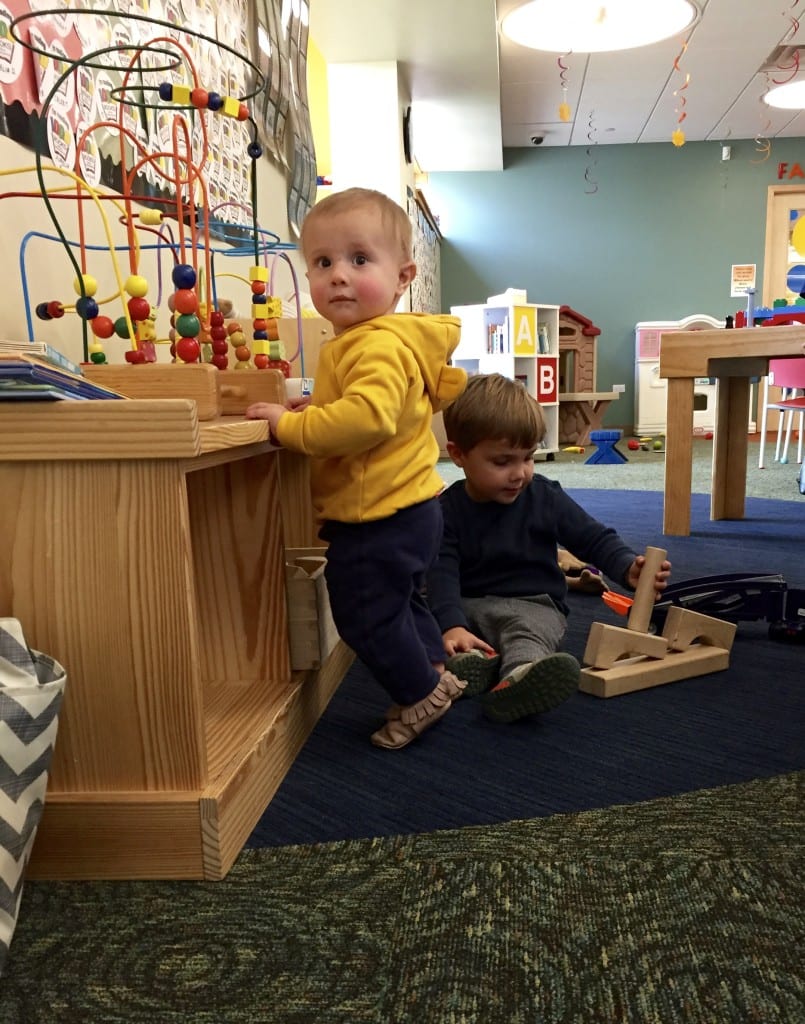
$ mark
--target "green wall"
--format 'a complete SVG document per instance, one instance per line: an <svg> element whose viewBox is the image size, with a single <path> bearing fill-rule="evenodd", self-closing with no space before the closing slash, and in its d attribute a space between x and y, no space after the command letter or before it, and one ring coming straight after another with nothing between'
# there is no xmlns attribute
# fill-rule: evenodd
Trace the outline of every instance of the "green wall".
<svg viewBox="0 0 805 1024"><path fill-rule="evenodd" d="M755 141L732 142L732 160L722 162L720 143L618 145L587 147L505 149L503 172L430 173L425 194L444 231L441 262L442 306L479 303L509 287L526 288L529 301L568 305L600 327L597 389L609 390L613 384L626 384L626 394L609 408L606 425L632 430L634 401L634 327L638 321L677 319L697 312L721 318L747 306L744 299L730 298L730 276L732 264L756 263L759 304L762 291L767 189L778 183L777 163L805 164L805 138L773 142L770 157L764 162ZM585 194L587 172L598 185L597 193ZM781 183L805 184L801 177Z"/></svg>

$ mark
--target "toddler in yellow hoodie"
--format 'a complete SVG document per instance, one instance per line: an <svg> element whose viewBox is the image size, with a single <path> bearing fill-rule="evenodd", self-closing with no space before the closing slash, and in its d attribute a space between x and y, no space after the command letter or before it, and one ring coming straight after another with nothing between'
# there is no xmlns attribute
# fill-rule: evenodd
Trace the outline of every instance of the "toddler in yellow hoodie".
<svg viewBox="0 0 805 1024"><path fill-rule="evenodd" d="M439 448L431 429L431 414L460 395L467 375L447 363L459 340L460 322L451 316L394 312L399 300L416 275L410 222L404 209L383 194L369 189L350 189L330 195L313 207L302 225L301 241L312 301L319 314L333 324L335 337L321 347L312 397L283 405L257 402L247 409L246 417L265 419L279 444L310 456L312 500L320 523L319 535L328 545L325 573L333 616L340 635L386 690L393 701L383 726L370 737L376 746L392 749L403 747L445 714L466 684L445 670L442 634L422 595L425 576L439 549L443 524L438 495L443 485L435 469Z"/></svg>

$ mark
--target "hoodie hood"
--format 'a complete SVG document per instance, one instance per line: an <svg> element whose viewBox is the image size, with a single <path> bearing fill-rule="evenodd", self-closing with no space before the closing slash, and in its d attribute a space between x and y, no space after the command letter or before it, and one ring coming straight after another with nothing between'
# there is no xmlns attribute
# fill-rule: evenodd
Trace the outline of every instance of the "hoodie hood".
<svg viewBox="0 0 805 1024"><path fill-rule="evenodd" d="M456 399L464 391L468 374L462 369L446 365L459 343L461 324L458 318L445 314L396 313L376 318L359 326L364 330L371 329L392 332L412 354L419 366L434 412Z"/></svg>

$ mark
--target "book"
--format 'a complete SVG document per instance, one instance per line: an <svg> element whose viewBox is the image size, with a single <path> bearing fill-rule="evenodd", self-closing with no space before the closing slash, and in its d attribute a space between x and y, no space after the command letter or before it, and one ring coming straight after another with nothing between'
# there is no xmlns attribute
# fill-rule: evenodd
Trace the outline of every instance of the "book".
<svg viewBox="0 0 805 1024"><path fill-rule="evenodd" d="M87 400L96 399L121 399L125 397L117 392L90 381L81 375L54 365L41 355L13 352L0 352L0 382L15 381L17 386L13 389L7 385L3 392L14 396L17 401L24 386L41 385L60 393L62 397ZM32 399L37 392L31 390L28 395ZM37 395L41 399L42 391Z"/></svg>
<svg viewBox="0 0 805 1024"><path fill-rule="evenodd" d="M0 402L11 401L37 401L76 400L77 396L72 395L61 389L55 388L50 384L34 383L27 380L15 378L6 378L0 377Z"/></svg>
<svg viewBox="0 0 805 1024"><path fill-rule="evenodd" d="M51 363L80 377L83 372L79 366L58 350L43 342L20 343L20 342L0 340L0 355L10 353L39 356Z"/></svg>

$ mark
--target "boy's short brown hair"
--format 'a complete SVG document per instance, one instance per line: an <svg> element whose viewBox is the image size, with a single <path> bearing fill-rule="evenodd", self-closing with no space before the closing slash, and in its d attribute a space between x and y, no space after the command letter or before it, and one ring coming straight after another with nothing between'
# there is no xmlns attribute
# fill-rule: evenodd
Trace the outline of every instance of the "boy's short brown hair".
<svg viewBox="0 0 805 1024"><path fill-rule="evenodd" d="M455 443L462 452L467 453L484 440L507 441L514 447L536 449L545 437L547 427L542 409L534 397L530 395L522 383L499 374L471 375L464 391L443 413L445 431L448 441Z"/></svg>
<svg viewBox="0 0 805 1024"><path fill-rule="evenodd" d="M399 243L403 262L412 261L413 241L412 226L407 213L402 207L385 194L377 190L355 187L331 194L314 205L303 221L300 240L302 250L304 254L306 229L322 216L335 215L351 211L360 207L371 207L379 213L384 227Z"/></svg>

